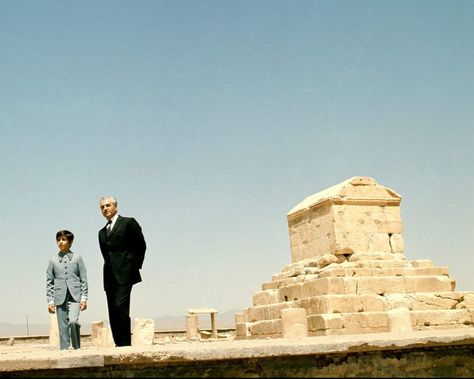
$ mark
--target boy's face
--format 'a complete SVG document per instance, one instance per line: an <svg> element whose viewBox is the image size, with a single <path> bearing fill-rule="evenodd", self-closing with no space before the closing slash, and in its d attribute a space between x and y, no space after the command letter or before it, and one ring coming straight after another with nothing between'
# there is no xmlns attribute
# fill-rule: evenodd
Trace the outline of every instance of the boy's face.
<svg viewBox="0 0 474 379"><path fill-rule="evenodd" d="M57 239L57 244L61 252L68 252L71 246L71 244L67 239L65 236L62 236Z"/></svg>

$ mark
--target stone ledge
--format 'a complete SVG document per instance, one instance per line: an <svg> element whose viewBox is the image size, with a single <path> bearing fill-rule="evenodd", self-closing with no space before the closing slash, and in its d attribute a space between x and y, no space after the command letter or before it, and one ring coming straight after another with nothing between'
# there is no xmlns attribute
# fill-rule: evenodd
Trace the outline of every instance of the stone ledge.
<svg viewBox="0 0 474 379"><path fill-rule="evenodd" d="M29 374L30 370L36 376L40 376L42 370L49 375L56 370L82 368L90 374L94 368L110 366L110 370L119 368L134 370L139 366L148 367L174 365L180 362L198 364L213 361L225 361L247 359L265 359L273 357L314 355L356 352L366 353L370 352L439 347L465 346L474 350L474 329L468 329L458 329L414 332L407 335L388 333L381 333L358 335L321 336L290 339L277 338L273 339L225 340L207 342L188 342L142 347L125 347L98 349L94 347L68 351L59 351L46 345L37 345L26 348L19 346L0 346L0 376L9 377L16 373Z"/></svg>

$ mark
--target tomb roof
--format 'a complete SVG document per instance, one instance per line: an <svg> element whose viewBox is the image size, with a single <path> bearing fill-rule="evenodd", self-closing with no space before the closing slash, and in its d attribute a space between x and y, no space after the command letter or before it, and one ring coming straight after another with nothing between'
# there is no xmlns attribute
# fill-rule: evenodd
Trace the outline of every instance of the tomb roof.
<svg viewBox="0 0 474 379"><path fill-rule="evenodd" d="M394 201L396 205L400 203L401 197L398 193L391 189L378 184L373 178L364 176L355 176L338 184L307 197L287 213L288 216L310 208L327 201L338 202L348 202L360 200L363 201Z"/></svg>

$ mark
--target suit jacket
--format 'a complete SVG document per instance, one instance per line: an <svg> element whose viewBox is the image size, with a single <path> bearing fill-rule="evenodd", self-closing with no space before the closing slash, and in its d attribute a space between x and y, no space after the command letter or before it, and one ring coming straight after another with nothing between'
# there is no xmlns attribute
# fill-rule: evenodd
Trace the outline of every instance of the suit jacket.
<svg viewBox="0 0 474 379"><path fill-rule="evenodd" d="M74 300L78 302L82 300L87 300L88 294L88 286L86 268L81 255L77 253L73 253L70 251L64 255L59 252L50 258L46 271L47 281L46 286L48 303L54 302L55 306L63 304L66 298L66 294L68 289Z"/></svg>
<svg viewBox="0 0 474 379"><path fill-rule="evenodd" d="M140 273L144 259L146 248L146 243L140 226L134 218L128 217L123 217L119 215L111 231L110 236L107 236L106 227L100 229L98 235L101 252L104 259L104 273L103 277L104 283L104 288L106 292L113 282L112 274L119 285L127 284L132 285L142 281Z"/></svg>

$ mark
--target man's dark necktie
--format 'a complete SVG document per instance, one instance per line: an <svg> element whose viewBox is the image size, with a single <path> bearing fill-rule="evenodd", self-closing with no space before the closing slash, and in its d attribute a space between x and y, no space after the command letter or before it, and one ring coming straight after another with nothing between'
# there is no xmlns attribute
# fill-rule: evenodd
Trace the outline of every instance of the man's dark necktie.
<svg viewBox="0 0 474 379"><path fill-rule="evenodd" d="M111 226L112 222L113 221L109 220L106 225L106 229L107 237L109 237L111 232Z"/></svg>

